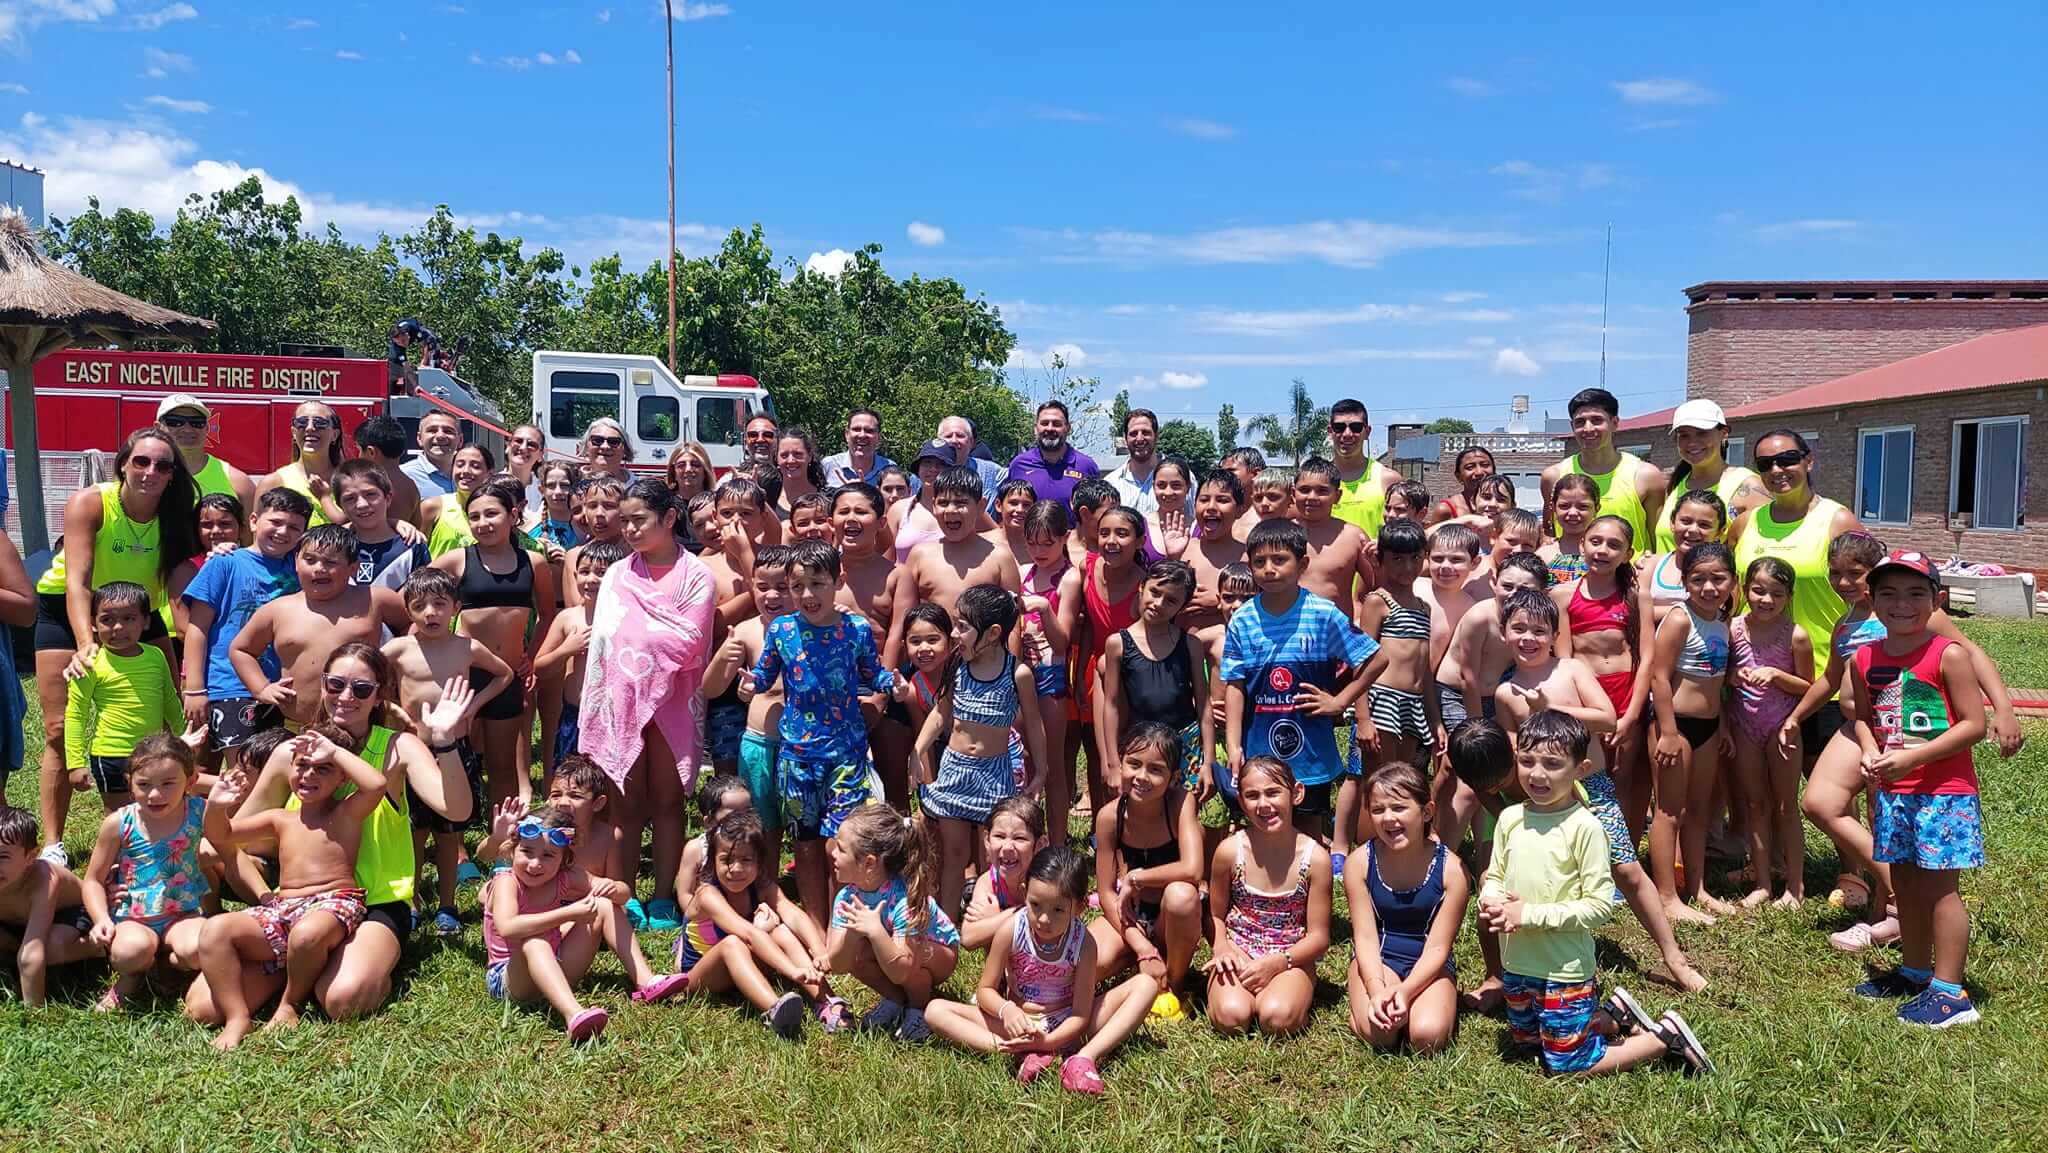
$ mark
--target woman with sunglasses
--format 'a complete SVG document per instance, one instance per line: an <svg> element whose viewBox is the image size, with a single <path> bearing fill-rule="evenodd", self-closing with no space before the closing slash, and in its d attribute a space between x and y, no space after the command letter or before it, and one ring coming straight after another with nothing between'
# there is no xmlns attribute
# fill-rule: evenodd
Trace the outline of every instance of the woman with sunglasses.
<svg viewBox="0 0 2048 1153"><path fill-rule="evenodd" d="M525 491L525 508L532 510L543 507L539 468L545 456L544 434L539 427L528 424L512 429L505 446L505 471L511 475Z"/></svg>
<svg viewBox="0 0 2048 1153"><path fill-rule="evenodd" d="M1743 573L1758 556L1777 556L1792 567L1796 579L1788 615L1812 637L1830 637L1848 606L1829 581L1828 552L1833 540L1843 533L1865 531L1850 509L1815 492L1810 483L1811 447L1797 431L1782 429L1765 434L1756 443L1755 461L1770 500L1733 518L1726 539L1736 558L1735 570Z"/></svg>
<svg viewBox="0 0 2048 1153"><path fill-rule="evenodd" d="M131 434L115 459L116 479L74 493L65 504L61 545L36 586L35 671L45 730L41 769L41 827L50 839L42 854L57 864L67 863L61 841L71 795L70 779L64 767L63 724L68 680L83 674L96 656L91 609L93 591L116 580L137 583L149 591L152 610L145 625L144 640L166 641L168 630L161 615L171 573L199 551L195 487L174 439L166 429L152 424Z"/></svg>
<svg viewBox="0 0 2048 1153"><path fill-rule="evenodd" d="M449 680L438 702L424 711L416 734L382 724L398 712L392 665L375 647L359 642L340 645L325 663L320 683L319 723L333 724L348 736L348 749L385 775L386 795L363 825L355 872L356 883L366 892L367 914L357 930L331 955L313 990L326 1015L335 1020L364 1016L381 1006L391 994L392 976L413 923L415 861L410 806L422 804L443 819L466 821L475 805L456 744L467 728L465 717L474 691L466 679ZM247 792L238 813L245 815L299 804L290 787L292 756L288 742L274 751ZM284 972L269 973L260 963L245 962L241 969L243 991L250 1005L260 1005L283 987ZM221 1017L203 976L187 990L184 1010L195 1022L216 1027Z"/></svg>
<svg viewBox="0 0 2048 1153"><path fill-rule="evenodd" d="M1772 499L1759 476L1749 469L1728 463L1725 456L1729 430L1722 408L1710 399L1693 399L1679 406L1672 415L1671 432L1680 460L1670 475L1666 497L1656 527L1655 551L1669 554L1677 549L1674 521L1681 498L1689 491L1709 490L1719 499L1731 519Z"/></svg>
<svg viewBox="0 0 2048 1153"><path fill-rule="evenodd" d="M626 463L632 459L631 448L625 437L623 426L614 418L606 416L593 420L587 428L579 447L585 477L613 475L627 477Z"/></svg>
<svg viewBox="0 0 2048 1153"><path fill-rule="evenodd" d="M291 421L291 439L295 458L260 481L257 487L257 496L273 488L284 487L305 495L314 504L307 528L312 528L338 520L346 522L330 491L331 475L342 459L340 419L333 409L321 402L309 401L298 406Z"/></svg>

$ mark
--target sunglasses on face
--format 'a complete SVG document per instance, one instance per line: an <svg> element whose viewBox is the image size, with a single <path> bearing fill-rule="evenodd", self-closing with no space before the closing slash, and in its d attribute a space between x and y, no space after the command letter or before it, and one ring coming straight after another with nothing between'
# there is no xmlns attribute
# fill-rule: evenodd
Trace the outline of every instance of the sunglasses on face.
<svg viewBox="0 0 2048 1153"><path fill-rule="evenodd" d="M327 417L311 416L299 416L292 419L292 427L301 431L324 430L336 427L336 422Z"/></svg>
<svg viewBox="0 0 2048 1153"><path fill-rule="evenodd" d="M158 458L138 455L130 458L129 462L130 466L144 473L154 472L169 475L175 471L175 462L170 458Z"/></svg>
<svg viewBox="0 0 2048 1153"><path fill-rule="evenodd" d="M1365 430L1367 424L1363 421L1330 421L1329 426L1330 430L1334 432L1361 433Z"/></svg>
<svg viewBox="0 0 2048 1153"><path fill-rule="evenodd" d="M1769 471L1775 469L1791 469L1806 459L1808 454L1798 449L1777 454L1755 458L1755 463L1759 471Z"/></svg>
<svg viewBox="0 0 2048 1153"><path fill-rule="evenodd" d="M530 818L520 821L516 830L518 837L523 840L543 840L558 847L567 848L573 844L574 830L568 827L546 827L539 820Z"/></svg>
<svg viewBox="0 0 2048 1153"><path fill-rule="evenodd" d="M587 438L589 443L593 447L616 448L623 444L622 436L606 436L593 434Z"/></svg>
<svg viewBox="0 0 2048 1153"><path fill-rule="evenodd" d="M322 682L325 689L329 694L338 697L347 696L357 700L368 700L378 692L379 687L375 681L345 678L333 675L325 675Z"/></svg>
<svg viewBox="0 0 2048 1153"><path fill-rule="evenodd" d="M744 434L746 440L753 441L763 441L772 440L776 437L773 431L749 431Z"/></svg>
<svg viewBox="0 0 2048 1153"><path fill-rule="evenodd" d="M169 415L159 418L159 423L169 429L188 429L205 428L209 422L208 417L197 415Z"/></svg>
<svg viewBox="0 0 2048 1153"><path fill-rule="evenodd" d="M528 439L520 439L511 442L512 447L524 450L539 450L542 446L541 442Z"/></svg>

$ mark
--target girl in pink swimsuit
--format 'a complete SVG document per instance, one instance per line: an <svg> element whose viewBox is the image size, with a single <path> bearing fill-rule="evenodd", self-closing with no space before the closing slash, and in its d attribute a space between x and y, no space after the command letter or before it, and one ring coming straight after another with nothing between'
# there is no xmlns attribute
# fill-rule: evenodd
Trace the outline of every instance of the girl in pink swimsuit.
<svg viewBox="0 0 2048 1153"><path fill-rule="evenodd" d="M1794 909L1803 901L1804 838L1800 812L1801 752L1776 740L1780 728L1816 675L1812 639L1787 614L1796 577L1790 565L1778 557L1756 557L1743 576L1749 611L1730 625L1730 645L1734 687L1735 783L1745 811L1752 886L1740 903L1751 908L1771 899L1773 850L1783 855L1784 893L1777 904Z"/></svg>

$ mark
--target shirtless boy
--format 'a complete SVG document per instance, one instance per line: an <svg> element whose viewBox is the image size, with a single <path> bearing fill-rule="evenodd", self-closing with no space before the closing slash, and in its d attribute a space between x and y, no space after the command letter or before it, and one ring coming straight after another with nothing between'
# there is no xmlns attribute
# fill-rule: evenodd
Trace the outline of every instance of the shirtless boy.
<svg viewBox="0 0 2048 1153"><path fill-rule="evenodd" d="M90 940L91 919L84 906L81 880L67 868L39 858L37 818L29 810L0 805L0 954L13 954L21 985L22 1002L32 1009L44 1005L46 976L49 966L69 964L105 955L105 949Z"/></svg>
<svg viewBox="0 0 2048 1153"><path fill-rule="evenodd" d="M952 612L959 594L968 587L983 584L997 585L1014 595L1022 588L1017 563L1007 547L979 535L979 520L985 501L979 475L967 468L951 468L940 474L934 483L933 515L939 526L941 539L918 544L910 553L897 581L896 603L883 656L884 666L893 669L903 656L903 623L920 601L931 601Z"/></svg>
<svg viewBox="0 0 2048 1153"><path fill-rule="evenodd" d="M739 674L752 668L760 656L768 623L793 610L790 603L789 547L765 546L756 556L751 580L758 613L734 626L707 665L701 690L708 696L723 693ZM768 838L770 859L780 861L781 809L777 787L776 768L780 750L780 723L785 697L779 682L746 702L746 726L741 738L738 768ZM891 767L879 756L874 764L888 786ZM907 765L899 761L892 770L899 779L907 775Z"/></svg>
<svg viewBox="0 0 2048 1153"><path fill-rule="evenodd" d="M623 540L619 519L619 504L626 487L623 477L606 475L585 478L577 483L572 493L572 503L577 510L578 531L585 535L586 540L569 550L564 559L564 572L576 572L582 551L599 541L622 544ZM582 603L577 582L569 581L565 588L564 604L571 605Z"/></svg>
<svg viewBox="0 0 2048 1153"><path fill-rule="evenodd" d="M544 769L541 790L546 795L557 767L564 758L575 752L580 733L580 708L586 669L581 657L588 650L590 614L605 572L612 564L629 556L629 549L620 541L587 542L576 559L572 582L579 594L575 603L565 606L557 615L536 650L533 663L539 685L554 685L560 694L560 708L556 728L543 734Z"/></svg>
<svg viewBox="0 0 2048 1153"><path fill-rule="evenodd" d="M1309 557L1302 576L1302 587L1334 602L1347 618L1354 618L1356 602L1354 592L1357 587L1372 588L1375 583L1374 568L1367 554L1365 538L1356 526L1332 516L1341 477L1334 463L1313 456L1298 468L1293 489L1293 502L1296 515L1308 538Z"/></svg>
<svg viewBox="0 0 2048 1153"><path fill-rule="evenodd" d="M1195 540L1182 557L1193 567L1196 577L1196 590L1181 615L1181 626L1193 630L1222 625L1226 618L1217 595L1217 578L1225 567L1245 560L1244 539L1251 526L1243 521L1244 495L1234 472L1220 469L1209 473L1201 482L1195 498Z"/></svg>
<svg viewBox="0 0 2048 1153"><path fill-rule="evenodd" d="M380 643L385 628L398 635L411 625L400 595L391 589L349 585L356 563L354 535L347 527L329 524L308 531L302 539L295 561L300 591L266 603L249 617L231 645L229 660L254 699L280 710L288 727L303 728L318 714L318 680L327 659L344 642ZM264 651L274 648L282 674L272 680L263 666Z"/></svg>

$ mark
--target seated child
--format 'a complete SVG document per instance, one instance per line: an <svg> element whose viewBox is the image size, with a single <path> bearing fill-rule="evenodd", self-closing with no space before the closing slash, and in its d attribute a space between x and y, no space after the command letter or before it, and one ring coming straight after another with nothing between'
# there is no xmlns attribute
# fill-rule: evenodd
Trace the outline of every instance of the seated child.
<svg viewBox="0 0 2048 1153"><path fill-rule="evenodd" d="M39 858L37 819L31 811L0 804L0 950L12 955L20 981L22 1002L31 1009L44 1005L47 968L104 956L105 949L90 939L94 921L85 908L82 882L71 870Z"/></svg>
<svg viewBox="0 0 2048 1153"><path fill-rule="evenodd" d="M131 802L128 774L129 756L143 738L171 728L185 719L175 680L162 648L140 641L150 613L149 593L141 584L114 580L92 591L91 607L97 642L92 661L80 676L69 682L63 730L66 767L79 785L87 771L109 813ZM203 726L191 731L192 744L204 740Z"/></svg>
<svg viewBox="0 0 2048 1153"><path fill-rule="evenodd" d="M1293 807L1303 793L1284 760L1260 755L1246 762L1239 778L1240 799L1247 825L1217 848L1209 868L1209 919L1214 951L1208 964L1208 1016L1223 1034L1239 1033L1255 1025L1268 1036L1295 1033L1306 1027L1313 1004L1315 966L1330 946L1332 871L1328 852L1313 838L1295 829Z"/></svg>
<svg viewBox="0 0 2048 1153"><path fill-rule="evenodd" d="M758 812L751 791L740 777L730 774L714 774L699 781L695 801L703 833L687 842L681 855L675 890L683 903L686 916L690 911L689 903L700 885L707 880L703 869L710 859L709 831L727 817L749 810Z"/></svg>
<svg viewBox="0 0 2048 1153"><path fill-rule="evenodd" d="M1352 915L1354 959L1347 976L1352 1031L1378 1049L1393 1049L1405 1042L1417 1053L1437 1052L1449 1044L1455 1027L1458 1003L1452 947L1464 919L1470 883L1460 861L1429 832L1435 809L1423 773L1407 763L1383 763L1368 776L1363 789L1371 836L1366 843L1364 868L1354 865L1343 881Z"/></svg>
<svg viewBox="0 0 2048 1153"><path fill-rule="evenodd" d="M1096 956L1082 918L1088 887L1088 860L1065 846L1042 848L1030 861L1022 911L1003 922L1013 928L993 939L972 1004L934 999L927 1010L932 1030L953 1043L978 1051L1022 1055L1016 1077L1026 1084L1058 1064L1062 1086L1076 1092L1099 1096L1105 1089L1097 1064L1141 1026L1159 988L1154 979L1139 973L1097 997Z"/></svg>
<svg viewBox="0 0 2048 1153"><path fill-rule="evenodd" d="M119 978L95 1006L100 1011L118 1010L140 988L143 978L164 956L176 969L198 968L203 920L202 904L210 889L199 857L206 800L190 791L196 769L192 750L175 736L159 731L143 738L129 757L128 778L134 801L111 813L101 823L92 855L82 879L82 900L92 919L90 941L105 951ZM119 908L110 907L108 889L117 887L123 898Z"/></svg>
<svg viewBox="0 0 2048 1153"><path fill-rule="evenodd" d="M622 882L595 877L567 861L567 851L577 839L572 816L567 810L544 805L517 822L511 868L492 877L483 894L486 960L485 986L491 997L529 1003L545 1000L562 1016L571 1042L587 1042L602 1033L610 1017L605 1007L586 1007L576 996L573 987L585 977L600 945L612 948L634 988L631 998L635 1003L659 1002L683 992L688 980L680 974L657 975L646 961L621 902L631 892Z"/></svg>
<svg viewBox="0 0 2048 1153"><path fill-rule="evenodd" d="M1096 944L1098 973L1109 977L1134 964L1161 987L1163 1017L1178 1013L1176 989L1184 982L1201 934L1199 888L1204 838L1192 795L1181 787L1179 736L1165 723L1142 721L1130 727L1122 744L1119 797L1099 809L1094 823L1097 888L1103 915L1089 927Z"/></svg>
<svg viewBox="0 0 2048 1153"><path fill-rule="evenodd" d="M1653 1021L1619 988L1605 1013L1621 1036L1612 1044L1595 1019L1598 1010L1593 930L1612 917L1614 884L1602 822L1587 811L1573 785L1595 768L1587 755L1592 738L1586 727L1568 714L1544 708L1522 721L1515 755L1517 781L1527 800L1503 810L1495 831L1492 859L1484 875L1480 900L1480 924L1502 936L1505 993L1511 1039L1516 1046L1537 1051L1546 1072L1604 1075L1658 1060L1677 1060L1698 1073L1713 1071L1705 1049L1676 1009Z"/></svg>
<svg viewBox="0 0 2048 1153"><path fill-rule="evenodd" d="M936 986L950 977L957 963L960 940L956 927L934 900L938 847L928 820L921 813L913 818L886 804L868 803L844 817L829 842L833 871L841 886L834 898L827 940L830 973L847 973L877 992L881 1000L860 1019L863 1027L879 1031L893 1030L898 1040L923 1041L931 1035L924 1011Z"/></svg>
<svg viewBox="0 0 2048 1153"><path fill-rule="evenodd" d="M606 877L620 836L611 816L616 791L609 777L590 758L574 753L562 761L548 790L546 805L570 813L576 841L569 849L567 861L595 878ZM516 843L518 822L528 814L528 804L515 795L501 802L494 811L489 833L478 845L472 859L480 866L491 864L496 872L508 869Z"/></svg>
<svg viewBox="0 0 2048 1153"><path fill-rule="evenodd" d="M1045 810L1033 797L1019 794L998 802L983 832L983 859L986 866L977 878L959 929L965 949L984 950L1008 928L1010 912L1023 904L1027 870L1035 854L1048 845Z"/></svg>
<svg viewBox="0 0 2048 1153"><path fill-rule="evenodd" d="M750 807L728 814L704 833L704 876L690 897L688 919L675 944L675 969L689 978L689 991L712 993L734 988L760 1011L768 1028L787 1041L795 1039L801 1026L806 997L815 1004L826 1030L835 1031L847 1024L848 1008L827 985L825 938L810 917L778 887L767 851L767 838L758 816ZM763 970L764 965L802 990L776 994Z"/></svg>

